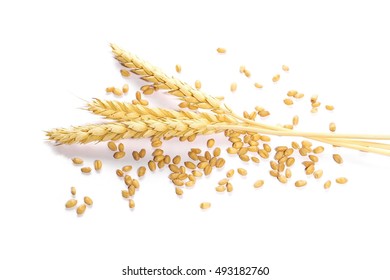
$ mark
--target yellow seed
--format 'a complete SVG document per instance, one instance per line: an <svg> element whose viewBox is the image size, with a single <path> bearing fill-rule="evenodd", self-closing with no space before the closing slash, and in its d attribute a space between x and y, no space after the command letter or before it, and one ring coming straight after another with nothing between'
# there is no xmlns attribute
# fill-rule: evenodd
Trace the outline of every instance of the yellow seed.
<svg viewBox="0 0 390 280"><path fill-rule="evenodd" d="M279 173L278 175L278 171L274 170L270 170L272 171L269 171L269 174L273 177L278 177Z"/></svg>
<svg viewBox="0 0 390 280"><path fill-rule="evenodd" d="M263 149L262 149L258 151L259 156L265 159L269 158L269 153Z"/></svg>
<svg viewBox="0 0 390 280"><path fill-rule="evenodd" d="M86 173L86 174L91 172L91 168L89 167L82 167L81 170L82 173Z"/></svg>
<svg viewBox="0 0 390 280"><path fill-rule="evenodd" d="M102 161L100 160L95 160L94 163L94 167L96 171L97 169L97 171L101 169L102 167Z"/></svg>
<svg viewBox="0 0 390 280"><path fill-rule="evenodd" d="M183 194L183 190L180 188L176 187L175 190L176 194L180 196L181 195Z"/></svg>
<svg viewBox="0 0 390 280"><path fill-rule="evenodd" d="M107 87L106 90L107 93L112 93L114 89L114 87Z"/></svg>
<svg viewBox="0 0 390 280"><path fill-rule="evenodd" d="M343 161L342 157L338 154L333 154L333 158L336 163L341 164L343 163Z"/></svg>
<svg viewBox="0 0 390 280"><path fill-rule="evenodd" d="M119 177L123 177L124 176L124 172L122 170L118 169L116 171L116 175Z"/></svg>
<svg viewBox="0 0 390 280"><path fill-rule="evenodd" d="M292 122L294 126L298 125L299 121L299 116L295 115L293 118Z"/></svg>
<svg viewBox="0 0 390 280"><path fill-rule="evenodd" d="M299 180L295 182L295 186L298 187L302 187L306 185L308 183L304 180Z"/></svg>
<svg viewBox="0 0 390 280"><path fill-rule="evenodd" d="M148 163L148 168L149 166L150 171L152 171L152 172L156 170L156 163L154 161L150 160Z"/></svg>
<svg viewBox="0 0 390 280"><path fill-rule="evenodd" d="M146 169L144 166L140 166L142 167L139 167L137 173L138 177L141 177L145 175Z"/></svg>
<svg viewBox="0 0 390 280"><path fill-rule="evenodd" d="M74 157L76 158L72 158L72 162L75 164L80 165L78 164L83 164L84 161L80 158Z"/></svg>
<svg viewBox="0 0 390 280"><path fill-rule="evenodd" d="M330 188L331 184L331 181L329 180L324 183L324 188L326 189Z"/></svg>
<svg viewBox="0 0 390 280"><path fill-rule="evenodd" d="M83 204L79 206L76 210L77 214L80 215L84 214L84 213L86 209L86 204Z"/></svg>
<svg viewBox="0 0 390 280"><path fill-rule="evenodd" d="M123 166L122 169L123 172L128 172L132 170L132 166L130 165L125 165L127 166Z"/></svg>
<svg viewBox="0 0 390 280"><path fill-rule="evenodd" d="M296 99L300 99L304 97L304 94L302 93L298 93L294 96Z"/></svg>
<svg viewBox="0 0 390 280"><path fill-rule="evenodd" d="M278 163L275 161L270 161L270 166L272 170L277 170L278 168Z"/></svg>
<svg viewBox="0 0 390 280"><path fill-rule="evenodd" d="M177 73L181 73L182 67L181 69L181 65L177 64L175 67L175 69Z"/></svg>
<svg viewBox="0 0 390 280"><path fill-rule="evenodd" d="M196 80L195 83L195 88L199 90L201 87L201 82L198 80Z"/></svg>
<svg viewBox="0 0 390 280"><path fill-rule="evenodd" d="M318 154L323 152L324 151L324 147L320 146L319 146L315 148L314 147L313 152L316 154Z"/></svg>
<svg viewBox="0 0 390 280"><path fill-rule="evenodd" d="M285 172L286 179L287 177L288 179L291 178L292 174L291 169L287 168Z"/></svg>
<svg viewBox="0 0 390 280"><path fill-rule="evenodd" d="M129 206L132 210L135 206L135 204L134 200L130 199L129 202Z"/></svg>
<svg viewBox="0 0 390 280"><path fill-rule="evenodd" d="M313 165L308 166L305 170L306 175L310 175L314 173L315 167L314 163Z"/></svg>
<svg viewBox="0 0 390 280"><path fill-rule="evenodd" d="M132 185L128 187L129 198L130 196L134 196L136 191L136 189L134 185Z"/></svg>
<svg viewBox="0 0 390 280"><path fill-rule="evenodd" d="M318 108L312 108L311 111L311 113L317 113L318 112Z"/></svg>
<svg viewBox="0 0 390 280"><path fill-rule="evenodd" d="M76 195L76 188L72 186L71 189L71 193L73 196Z"/></svg>
<svg viewBox="0 0 390 280"><path fill-rule="evenodd" d="M282 162L278 164L278 170L279 172L283 172L285 168L285 164Z"/></svg>
<svg viewBox="0 0 390 280"><path fill-rule="evenodd" d="M218 168L222 168L225 164L225 159L221 158L218 158L217 162L216 160L216 167Z"/></svg>
<svg viewBox="0 0 390 280"><path fill-rule="evenodd" d="M207 161L201 161L203 162L199 162L197 166L197 167L201 169L205 169L207 167L208 163Z"/></svg>
<svg viewBox="0 0 390 280"><path fill-rule="evenodd" d="M251 160L256 163L259 163L260 161L260 159L256 157L251 157Z"/></svg>
<svg viewBox="0 0 390 280"><path fill-rule="evenodd" d="M146 150L145 149L141 149L139 152L139 154L140 158L141 158L145 157L146 153Z"/></svg>
<svg viewBox="0 0 390 280"><path fill-rule="evenodd" d="M228 179L227 178L223 178L225 179L222 179L219 181L218 182L219 185L224 185L228 183Z"/></svg>
<svg viewBox="0 0 390 280"><path fill-rule="evenodd" d="M112 93L117 96L122 96L123 94L122 90L119 88L114 88L113 92Z"/></svg>
<svg viewBox="0 0 390 280"><path fill-rule="evenodd" d="M273 76L272 81L274 82L278 82L280 78L280 76L281 75L277 74Z"/></svg>
<svg viewBox="0 0 390 280"><path fill-rule="evenodd" d="M226 187L222 185L220 185L215 188L217 192L224 192L226 189Z"/></svg>
<svg viewBox="0 0 390 280"><path fill-rule="evenodd" d="M211 207L211 203L209 202L203 202L200 204L200 208L203 209L207 209Z"/></svg>
<svg viewBox="0 0 390 280"><path fill-rule="evenodd" d="M231 92L235 92L237 89L237 82L236 84L235 82L231 84L230 87Z"/></svg>
<svg viewBox="0 0 390 280"><path fill-rule="evenodd" d="M250 160L250 157L249 156L244 154L245 155L239 155L239 157L242 161L247 162L251 161Z"/></svg>
<svg viewBox="0 0 390 280"><path fill-rule="evenodd" d="M295 159L296 158L290 157L288 158L287 158L286 162L286 166L290 167L291 166L295 163Z"/></svg>
<svg viewBox="0 0 390 280"><path fill-rule="evenodd" d="M190 187L194 186L196 181L194 180L189 180L191 181L187 181L185 184L185 186Z"/></svg>
<svg viewBox="0 0 390 280"><path fill-rule="evenodd" d="M128 93L129 89L129 85L128 84L124 84L122 87L123 94L124 93Z"/></svg>
<svg viewBox="0 0 390 280"><path fill-rule="evenodd" d="M118 146L119 153L120 152L124 152L124 150L125 148L123 143L120 143Z"/></svg>
<svg viewBox="0 0 390 280"><path fill-rule="evenodd" d="M85 195L84 200L85 204L89 205L89 206L93 205L93 201L90 197L86 196Z"/></svg>
<svg viewBox="0 0 390 280"><path fill-rule="evenodd" d="M129 198L130 194L129 196L129 191L127 190L122 190L121 194L122 192L122 197L125 198Z"/></svg>
<svg viewBox="0 0 390 280"><path fill-rule="evenodd" d="M125 156L125 152L115 152L113 156L115 159L120 159L124 157Z"/></svg>
<svg viewBox="0 0 390 280"><path fill-rule="evenodd" d="M336 182L339 184L344 184L348 182L348 179L344 177L338 177L340 178L336 178Z"/></svg>
<svg viewBox="0 0 390 280"><path fill-rule="evenodd" d="M132 185L134 180L132 178L130 175L125 175L124 180L124 181L127 186L131 186Z"/></svg>
<svg viewBox="0 0 390 280"><path fill-rule="evenodd" d="M291 90L287 92L287 96L292 97L294 97L299 93L295 90Z"/></svg>
<svg viewBox="0 0 390 280"><path fill-rule="evenodd" d="M185 183L181 180L179 179L175 179L172 181L174 185L175 184L177 186L183 186L184 184Z"/></svg>
<svg viewBox="0 0 390 280"><path fill-rule="evenodd" d="M213 152L213 156L216 157L220 156L221 152L221 150L218 146L217 148L215 148Z"/></svg>
<svg viewBox="0 0 390 280"><path fill-rule="evenodd" d="M207 146L208 148L212 148L214 146L215 142L215 140L213 139L209 139L207 142Z"/></svg>
<svg viewBox="0 0 390 280"><path fill-rule="evenodd" d="M164 163L165 156L163 155L156 155L158 156L154 156L153 160L156 162L162 162ZM133 158L135 155L135 158L138 158L137 155L139 153L135 152L135 154L133 151Z"/></svg>
<svg viewBox="0 0 390 280"><path fill-rule="evenodd" d="M204 173L207 177L207 175L211 174L212 170L212 168L209 164L205 167L204 172Z"/></svg>
<svg viewBox="0 0 390 280"><path fill-rule="evenodd" d="M238 152L236 148L230 147L228 148L227 149L227 153L230 154L237 154L237 152Z"/></svg>
<svg viewBox="0 0 390 280"><path fill-rule="evenodd" d="M318 98L318 95L313 95L313 97L312 95L310 99L311 103L313 103L317 102Z"/></svg>
<svg viewBox="0 0 390 280"><path fill-rule="evenodd" d="M221 47L217 48L217 52L220 53L226 53L226 49L224 48L219 48Z"/></svg>
<svg viewBox="0 0 390 280"><path fill-rule="evenodd" d="M335 122L334 124L333 122L329 124L329 129L331 132L335 132L336 131L336 127Z"/></svg>
<svg viewBox="0 0 390 280"><path fill-rule="evenodd" d="M320 179L321 178L323 174L323 170L319 169L320 170L316 170L313 174L315 179Z"/></svg>
<svg viewBox="0 0 390 280"><path fill-rule="evenodd" d="M263 186L264 184L264 180L258 180L254 183L253 187L254 185L254 188L259 188Z"/></svg>
<svg viewBox="0 0 390 280"><path fill-rule="evenodd" d="M244 70L243 72L245 76L249 78L251 76L251 72L249 70L245 69Z"/></svg>
<svg viewBox="0 0 390 280"><path fill-rule="evenodd" d="M272 150L270 145L265 143L264 145L263 143L263 148L266 152L270 153L268 152L272 152L270 151Z"/></svg>
<svg viewBox="0 0 390 280"><path fill-rule="evenodd" d="M310 160L314 162L318 162L318 157L314 155L309 155Z"/></svg>
<svg viewBox="0 0 390 280"><path fill-rule="evenodd" d="M238 168L237 171L241 176L246 176L247 174L247 170L243 168Z"/></svg>
<svg viewBox="0 0 390 280"><path fill-rule="evenodd" d="M315 102L313 103L312 104L313 109L314 108L318 108L321 104L320 102Z"/></svg>
<svg viewBox="0 0 390 280"><path fill-rule="evenodd" d="M73 208L75 205L76 207L77 201L76 199L71 199L67 201L65 205L66 208Z"/></svg>
<svg viewBox="0 0 390 280"><path fill-rule="evenodd" d="M234 174L235 170L234 172L234 169L230 169L228 172L227 170L226 177L231 178Z"/></svg>
<svg viewBox="0 0 390 280"><path fill-rule="evenodd" d="M129 77L131 75L130 72L124 69L121 69L120 72L123 77Z"/></svg>
<svg viewBox="0 0 390 280"><path fill-rule="evenodd" d="M287 183L287 178L283 175L279 174L277 177L277 178L280 182L284 184Z"/></svg>
<svg viewBox="0 0 390 280"><path fill-rule="evenodd" d="M266 117L270 115L270 112L266 110L265 110L258 112L258 115L261 117Z"/></svg>
<svg viewBox="0 0 390 280"><path fill-rule="evenodd" d="M132 155L135 161L136 159L136 161L140 160L140 156L138 152L136 151L134 151L133 150Z"/></svg>
<svg viewBox="0 0 390 280"><path fill-rule="evenodd" d="M172 161L173 161L174 164L179 164L181 161L181 157L178 155L174 157Z"/></svg>
<svg viewBox="0 0 390 280"><path fill-rule="evenodd" d="M261 89L259 88L263 88L263 85L259 83L256 82L254 85L255 87Z"/></svg>
<svg viewBox="0 0 390 280"><path fill-rule="evenodd" d="M226 188L227 192L232 192L233 190L233 186L230 182L226 184Z"/></svg>
<svg viewBox="0 0 390 280"><path fill-rule="evenodd" d="M245 66L240 66L239 71L240 73L244 73L245 68L246 70Z"/></svg>
<svg viewBox="0 0 390 280"><path fill-rule="evenodd" d="M292 105L293 105L293 100L288 98L287 98L283 100L284 103L289 106Z"/></svg>
<svg viewBox="0 0 390 280"><path fill-rule="evenodd" d="M133 186L137 189L138 189L140 185L138 180L136 179L134 179L133 182Z"/></svg>
<svg viewBox="0 0 390 280"><path fill-rule="evenodd" d="M193 170L192 173L195 177L202 177L203 174L199 171L197 170Z"/></svg>
<svg viewBox="0 0 390 280"><path fill-rule="evenodd" d="M286 72L290 71L289 70L289 67L286 65L282 65L282 70Z"/></svg>
<svg viewBox="0 0 390 280"><path fill-rule="evenodd" d="M184 165L188 168L191 169L195 169L196 167L196 166L193 162L187 161L183 163L185 164Z"/></svg>
<svg viewBox="0 0 390 280"><path fill-rule="evenodd" d="M116 142L110 141L107 143L107 145L110 150L115 152L116 150L117 152L117 145L114 143Z"/></svg>
<svg viewBox="0 0 390 280"><path fill-rule="evenodd" d="M334 106L332 105L326 105L325 108L330 111L333 111L334 110Z"/></svg>
<svg viewBox="0 0 390 280"><path fill-rule="evenodd" d="M168 166L171 171L176 173L180 173L180 169L177 165L173 164L169 164L169 166Z"/></svg>
<svg viewBox="0 0 390 280"><path fill-rule="evenodd" d="M291 148L289 148L285 150L283 154L283 155L287 157L293 154L294 152L295 151Z"/></svg>
<svg viewBox="0 0 390 280"><path fill-rule="evenodd" d="M300 145L296 142L294 140L291 144L293 149L300 149Z"/></svg>

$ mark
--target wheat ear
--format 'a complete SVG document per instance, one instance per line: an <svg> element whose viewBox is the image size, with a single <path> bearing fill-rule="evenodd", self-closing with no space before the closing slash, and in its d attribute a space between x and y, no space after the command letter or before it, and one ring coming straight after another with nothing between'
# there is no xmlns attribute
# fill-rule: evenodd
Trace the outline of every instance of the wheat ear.
<svg viewBox="0 0 390 280"><path fill-rule="evenodd" d="M169 94L176 96L186 103L181 107L188 107L191 109L195 110L199 108L204 109L210 109L217 113L223 113L228 108L222 108L223 106L221 100L196 89L185 83L173 77L168 76L158 68L143 60L133 54L122 49L116 45L111 44L112 51L116 60L118 60L124 67L128 68L131 72L140 76L145 81L153 83L154 88L168 90Z"/></svg>
<svg viewBox="0 0 390 280"><path fill-rule="evenodd" d="M108 119L119 121L129 121L139 119L171 118L180 119L186 119L190 118L195 119L204 118L212 122L217 122L217 121L237 124L237 120L229 115L223 114L217 114L206 112L189 111L164 109L162 108L154 108L147 106L139 105L135 105L131 103L107 100L101 100L96 98L86 104L86 110L87 110L97 115L100 115Z"/></svg>

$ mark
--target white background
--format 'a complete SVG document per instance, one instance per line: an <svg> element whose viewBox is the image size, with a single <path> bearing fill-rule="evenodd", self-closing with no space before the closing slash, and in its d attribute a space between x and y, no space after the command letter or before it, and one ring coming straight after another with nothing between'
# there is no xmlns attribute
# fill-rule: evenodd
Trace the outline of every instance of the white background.
<svg viewBox="0 0 390 280"><path fill-rule="evenodd" d="M121 276L122 268L145 266L149 268L174 267L215 269L219 266L269 266L270 274L266 279L389 279L390 243L389 213L390 209L389 158L340 149L346 163L339 167L331 160L332 148L328 146L320 161L325 180L344 175L350 179L347 185L333 185L327 192L322 188L323 180L317 182L310 177L308 187L296 189L292 182L283 186L268 176L268 164L248 165L225 155L227 162L225 169L199 181L193 189L186 189L182 198L177 197L165 171L146 175L135 198L136 208L132 212L120 194L124 184L115 176L115 169L131 161L130 156L120 161L113 160L105 144L80 146L55 146L45 141L44 131L52 128L98 122L99 118L79 109L92 97L109 98L104 91L107 86L120 86L125 82L110 52L109 43L114 42L174 75L174 64L179 63L184 67L180 78L192 84L197 79L201 80L205 92L226 97L226 102L239 112L260 105L270 109L272 116L266 120L269 124L288 123L294 114L300 114L302 124L296 128L308 131L326 131L329 121L336 121L339 132L389 134L390 46L388 39L389 16L386 1L336 1L330 2L290 1L110 1L106 3L71 1L3 1L0 5L1 44L0 49L1 109L1 128L0 279L153 279L149 277ZM324 104L333 104L337 109L332 113L321 109L317 116L311 116L307 97L290 109L281 102L289 89L296 89L308 96L316 93ZM81 217L64 209L72 185L77 187L79 201L85 195L92 197L95 204ZM230 167L246 166L249 173L246 179L235 176L232 181L235 188L231 194L216 194L214 188ZM69 159L80 155L89 165L96 159L102 159L104 166L100 174L82 175ZM190 146L205 148L206 137L200 137L195 144L168 142L163 146L167 152L185 155ZM166 95L147 97L156 106L173 107L177 101ZM253 276L218 276L210 274L205 277L181 277L177 279L258 279ZM127 151L149 147L149 141L125 140ZM238 67L243 64L253 73L249 80L238 73ZM213 202L210 210L201 212L198 204L203 201ZM288 144L293 139L273 137L273 144ZM258 178L266 181L263 188L256 190L251 186ZM142 83L133 77L129 82L133 93ZM270 79L277 73L282 73L280 82L274 86ZM238 91L233 94L228 90L232 81L238 82ZM295 168L294 179L304 178L301 168ZM217 55L216 47L226 47L227 55ZM290 74L280 72L282 63L290 66ZM228 142L218 135L218 143L226 149ZM263 90L253 88L255 80L265 85ZM134 99L132 93L123 100Z"/></svg>

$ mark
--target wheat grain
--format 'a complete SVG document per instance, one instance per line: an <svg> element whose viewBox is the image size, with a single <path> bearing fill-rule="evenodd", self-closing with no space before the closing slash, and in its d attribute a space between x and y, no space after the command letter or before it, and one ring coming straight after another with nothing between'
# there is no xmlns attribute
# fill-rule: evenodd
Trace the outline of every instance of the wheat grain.
<svg viewBox="0 0 390 280"><path fill-rule="evenodd" d="M93 205L93 201L90 197L86 196L84 198L84 203L89 206L92 206Z"/></svg>
<svg viewBox="0 0 390 280"><path fill-rule="evenodd" d="M77 215L83 215L86 209L86 204L83 204L79 206L76 210Z"/></svg>
<svg viewBox="0 0 390 280"><path fill-rule="evenodd" d="M76 206L77 202L77 200L73 199L71 199L67 201L65 205L65 207L69 209L70 208L72 208Z"/></svg>

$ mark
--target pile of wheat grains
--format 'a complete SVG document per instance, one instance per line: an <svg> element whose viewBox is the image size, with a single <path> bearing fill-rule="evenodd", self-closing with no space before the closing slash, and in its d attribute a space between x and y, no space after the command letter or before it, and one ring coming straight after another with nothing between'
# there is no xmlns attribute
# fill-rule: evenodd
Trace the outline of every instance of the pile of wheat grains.
<svg viewBox="0 0 390 280"><path fill-rule="evenodd" d="M261 168L268 168L270 177L266 178L258 178L250 184L255 188L261 188L273 180L274 184L286 184L291 181L295 187L300 188L307 186L309 179L320 182L324 189L329 189L332 183L344 184L348 181L346 177L335 177L325 172L319 167L318 163L325 150L325 146L315 145L309 140L295 141L281 145L273 146L270 136L261 133L228 129L221 130L230 143L228 147L218 144L216 138L210 137L203 148L195 146L184 153L176 154L167 154L162 147L163 143L176 135L160 137L156 134L150 133L151 148L129 149L116 136L108 137L105 128L91 127L89 131L94 131L87 137L94 137L84 142L107 140L107 153L111 153L118 164L114 174L123 181L121 195L127 202L130 208L134 208L136 204L134 198L140 187L140 178L151 173L164 169L169 170L168 178L177 196L182 196L186 188L193 188L201 178L209 176L217 169L227 169L214 187L216 192L234 192L234 186L231 179L236 175L245 178L249 172L243 166L235 169L225 167L227 160L234 156L244 163L261 164ZM185 108L190 110L203 109L210 109L207 104L199 101L204 99L195 95L188 97L184 96L183 102L179 104L179 110L148 109L149 102L145 98L164 88L149 84L145 84L135 92L135 98L129 102L95 100L88 104L87 109L92 112L117 121L116 130L122 130L121 125L127 121L135 122L142 118L143 114L148 114L153 121L168 116L173 116L184 121L190 117L199 118L188 111L178 111ZM308 109L315 115L321 106L330 111L334 110L334 105L321 105L318 95L307 97L302 93L292 89L287 92L281 106L293 106L295 100L308 98ZM91 207L93 203L91 197L85 196L81 205L76 199L76 188L72 186L71 191L72 198L66 202L65 207L69 209L75 209L78 215L83 215L87 208ZM84 164L84 160L76 156L70 159L75 167L79 168L83 175L103 169L103 162L97 158L90 166ZM254 106L253 111L243 111L242 118L253 122L257 118L264 119L271 115L270 111L260 106ZM125 83L121 86L111 86L106 88L106 93L128 101L129 84ZM280 72L269 78L273 83L277 84L290 69L287 65L281 65ZM282 125L281 129L292 130L299 124L299 116L295 114L290 123ZM178 136L181 141L193 142L198 134L190 131L184 135ZM250 79L252 73L244 66L240 66L238 75L242 74ZM128 79L134 72L124 68L119 73L124 79ZM293 174L292 168L295 164L301 166L304 176ZM200 201L198 206L202 209L207 209L211 207L211 201ZM237 82L232 82L227 85L233 95L237 90L238 86ZM332 154L333 160L338 164L342 164L343 160L340 154ZM226 48L217 48L216 55L226 55ZM336 124L332 122L328 126L331 133L336 130ZM132 160L125 163L121 160L128 154L132 156ZM263 91L263 83L255 82L254 87ZM196 90L201 90L201 83L198 79L194 84ZM182 71L182 66L178 64L174 68L179 75ZM158 130L164 123L157 124L149 123ZM147 164L139 164L140 159L145 159ZM204 116L209 119L213 118L205 112ZM172 92L173 95L180 96L179 92ZM60 139L64 143L73 141ZM96 134L107 138L95 137ZM138 138L138 134L131 137ZM111 126L110 131L114 130ZM121 60L115 57L123 64Z"/></svg>

